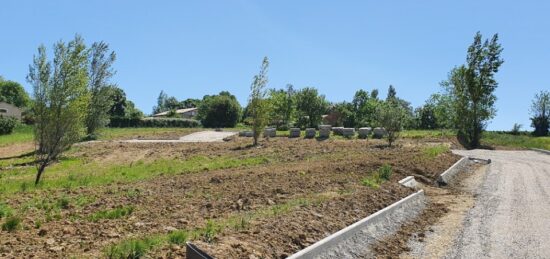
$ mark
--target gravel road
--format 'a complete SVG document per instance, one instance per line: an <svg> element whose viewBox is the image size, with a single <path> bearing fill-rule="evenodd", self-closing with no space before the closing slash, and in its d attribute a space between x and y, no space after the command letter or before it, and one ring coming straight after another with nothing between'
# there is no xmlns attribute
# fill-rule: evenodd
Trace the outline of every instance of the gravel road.
<svg viewBox="0 0 550 259"><path fill-rule="evenodd" d="M550 155L532 151L503 151L475 150L467 151L461 150L453 152L461 155L492 160L484 181L476 194L477 198L474 206L466 215L463 228L459 233L445 258L550 258Z"/></svg>

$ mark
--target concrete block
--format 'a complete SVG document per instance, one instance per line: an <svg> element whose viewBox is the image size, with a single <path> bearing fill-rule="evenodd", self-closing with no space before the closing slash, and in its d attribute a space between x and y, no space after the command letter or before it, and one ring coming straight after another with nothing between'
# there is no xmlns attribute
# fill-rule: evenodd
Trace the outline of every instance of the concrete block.
<svg viewBox="0 0 550 259"><path fill-rule="evenodd" d="M305 133L305 138L314 138L316 134L316 132L315 128L306 128Z"/></svg>
<svg viewBox="0 0 550 259"><path fill-rule="evenodd" d="M466 167L470 159L468 157L464 157L458 161L449 168L439 176L437 181L439 185L447 185L453 180L456 175Z"/></svg>
<svg viewBox="0 0 550 259"><path fill-rule="evenodd" d="M301 132L300 128L290 128L289 133L289 137L291 138L295 138L300 137L300 132Z"/></svg>
<svg viewBox="0 0 550 259"><path fill-rule="evenodd" d="M384 128L376 127L378 128L374 128L373 133L373 138L381 139L382 138L387 134L386 130Z"/></svg>
<svg viewBox="0 0 550 259"><path fill-rule="evenodd" d="M363 127L358 130L359 138L365 139L369 137L367 136L370 135L372 131L373 130L369 127Z"/></svg>
<svg viewBox="0 0 550 259"><path fill-rule="evenodd" d="M274 128L266 128L264 131L264 137L269 138L277 137L276 136L276 129Z"/></svg>
<svg viewBox="0 0 550 259"><path fill-rule="evenodd" d="M343 133L343 131L344 127L333 127L332 130L333 131L335 135L342 135Z"/></svg>
<svg viewBox="0 0 550 259"><path fill-rule="evenodd" d="M253 137L254 135L253 131L246 131L245 133L245 137Z"/></svg>
<svg viewBox="0 0 550 259"><path fill-rule="evenodd" d="M345 137L353 137L355 134L355 129L353 128L344 128L342 131L342 135Z"/></svg>
<svg viewBox="0 0 550 259"><path fill-rule="evenodd" d="M320 125L319 128L319 137L322 138L328 138L330 137L330 133L332 129L332 126L330 125Z"/></svg>
<svg viewBox="0 0 550 259"><path fill-rule="evenodd" d="M240 131L238 135L240 137L245 137L246 135L246 131Z"/></svg>

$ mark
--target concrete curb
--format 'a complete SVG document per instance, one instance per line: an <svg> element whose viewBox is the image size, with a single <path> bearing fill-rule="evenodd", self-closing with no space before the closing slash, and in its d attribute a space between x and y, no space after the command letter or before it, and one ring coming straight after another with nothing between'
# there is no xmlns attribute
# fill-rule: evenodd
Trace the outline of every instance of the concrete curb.
<svg viewBox="0 0 550 259"><path fill-rule="evenodd" d="M406 187L412 188L416 188L417 186L417 182L415 180L414 176L409 176L399 181L398 183Z"/></svg>
<svg viewBox="0 0 550 259"><path fill-rule="evenodd" d="M417 216L423 209L425 205L425 198L424 191L420 190L381 210L343 229L288 257L287 259L324 258L348 258L368 254L368 245L374 243L377 239L397 230L401 223Z"/></svg>
<svg viewBox="0 0 550 259"><path fill-rule="evenodd" d="M531 148L531 150L546 154L550 155L550 150L541 149L535 148Z"/></svg>
<svg viewBox="0 0 550 259"><path fill-rule="evenodd" d="M452 166L445 171L445 172L440 175L437 181L440 185L447 185L456 175L460 170L462 170L466 163L468 163L470 159L469 157L463 157Z"/></svg>

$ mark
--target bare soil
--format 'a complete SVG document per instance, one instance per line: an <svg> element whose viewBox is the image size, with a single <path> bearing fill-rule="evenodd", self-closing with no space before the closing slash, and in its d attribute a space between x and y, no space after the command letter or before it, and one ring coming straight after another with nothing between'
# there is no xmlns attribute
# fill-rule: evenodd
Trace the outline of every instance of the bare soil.
<svg viewBox="0 0 550 259"><path fill-rule="evenodd" d="M198 155L210 157L227 156L243 158L262 156L270 160L267 164L222 170L206 170L194 174L168 175L131 183L118 183L97 187L84 187L68 190L63 189L19 194L11 197L6 202L16 210L23 211L23 228L15 232L0 231L0 257L13 258L89 257L93 258L102 257L106 247L126 239L167 233L175 229L191 229L204 227L209 219L222 220L246 213L252 214L301 199L307 202L272 216L260 216L253 219L242 229L227 228L210 240L199 239L193 241L217 258L283 258L410 194L412 190L399 186L396 181L413 174L426 184L432 184L437 175L457 161L459 157L448 152L433 158L427 158L420 147L425 144L404 142L394 148L385 148L382 141L370 140L329 140L323 141L299 139L277 138L262 142L260 147L249 147L251 139L237 138L223 143L123 143L107 142L75 147L68 155L109 164L124 164L161 159L186 159ZM34 199L58 200L63 197L88 199L92 201L80 207L71 203L51 222L44 219L44 210L32 208L24 211L23 207ZM362 185L361 180L386 163L394 168L391 180L374 189ZM101 210L118 208L132 205L134 209L130 216L116 219L103 219L97 222L88 221L89 216ZM160 246L152 251L152 256L163 258L184 257L184 248L176 245Z"/></svg>

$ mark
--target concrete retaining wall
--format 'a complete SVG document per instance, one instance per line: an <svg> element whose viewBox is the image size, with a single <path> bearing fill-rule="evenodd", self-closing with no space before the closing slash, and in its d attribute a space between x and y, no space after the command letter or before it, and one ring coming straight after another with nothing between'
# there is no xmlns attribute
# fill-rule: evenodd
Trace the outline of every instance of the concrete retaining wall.
<svg viewBox="0 0 550 259"><path fill-rule="evenodd" d="M469 157L463 157L452 166L439 176L439 177L437 181L440 185L445 185L449 184L456 175L458 173L465 168L469 162Z"/></svg>
<svg viewBox="0 0 550 259"><path fill-rule="evenodd" d="M363 257L370 258L374 256L373 252L369 250L369 246L379 239L398 230L402 223L417 216L422 211L425 206L425 200L424 191L421 190L351 225L288 257L289 259L324 258L352 258Z"/></svg>

